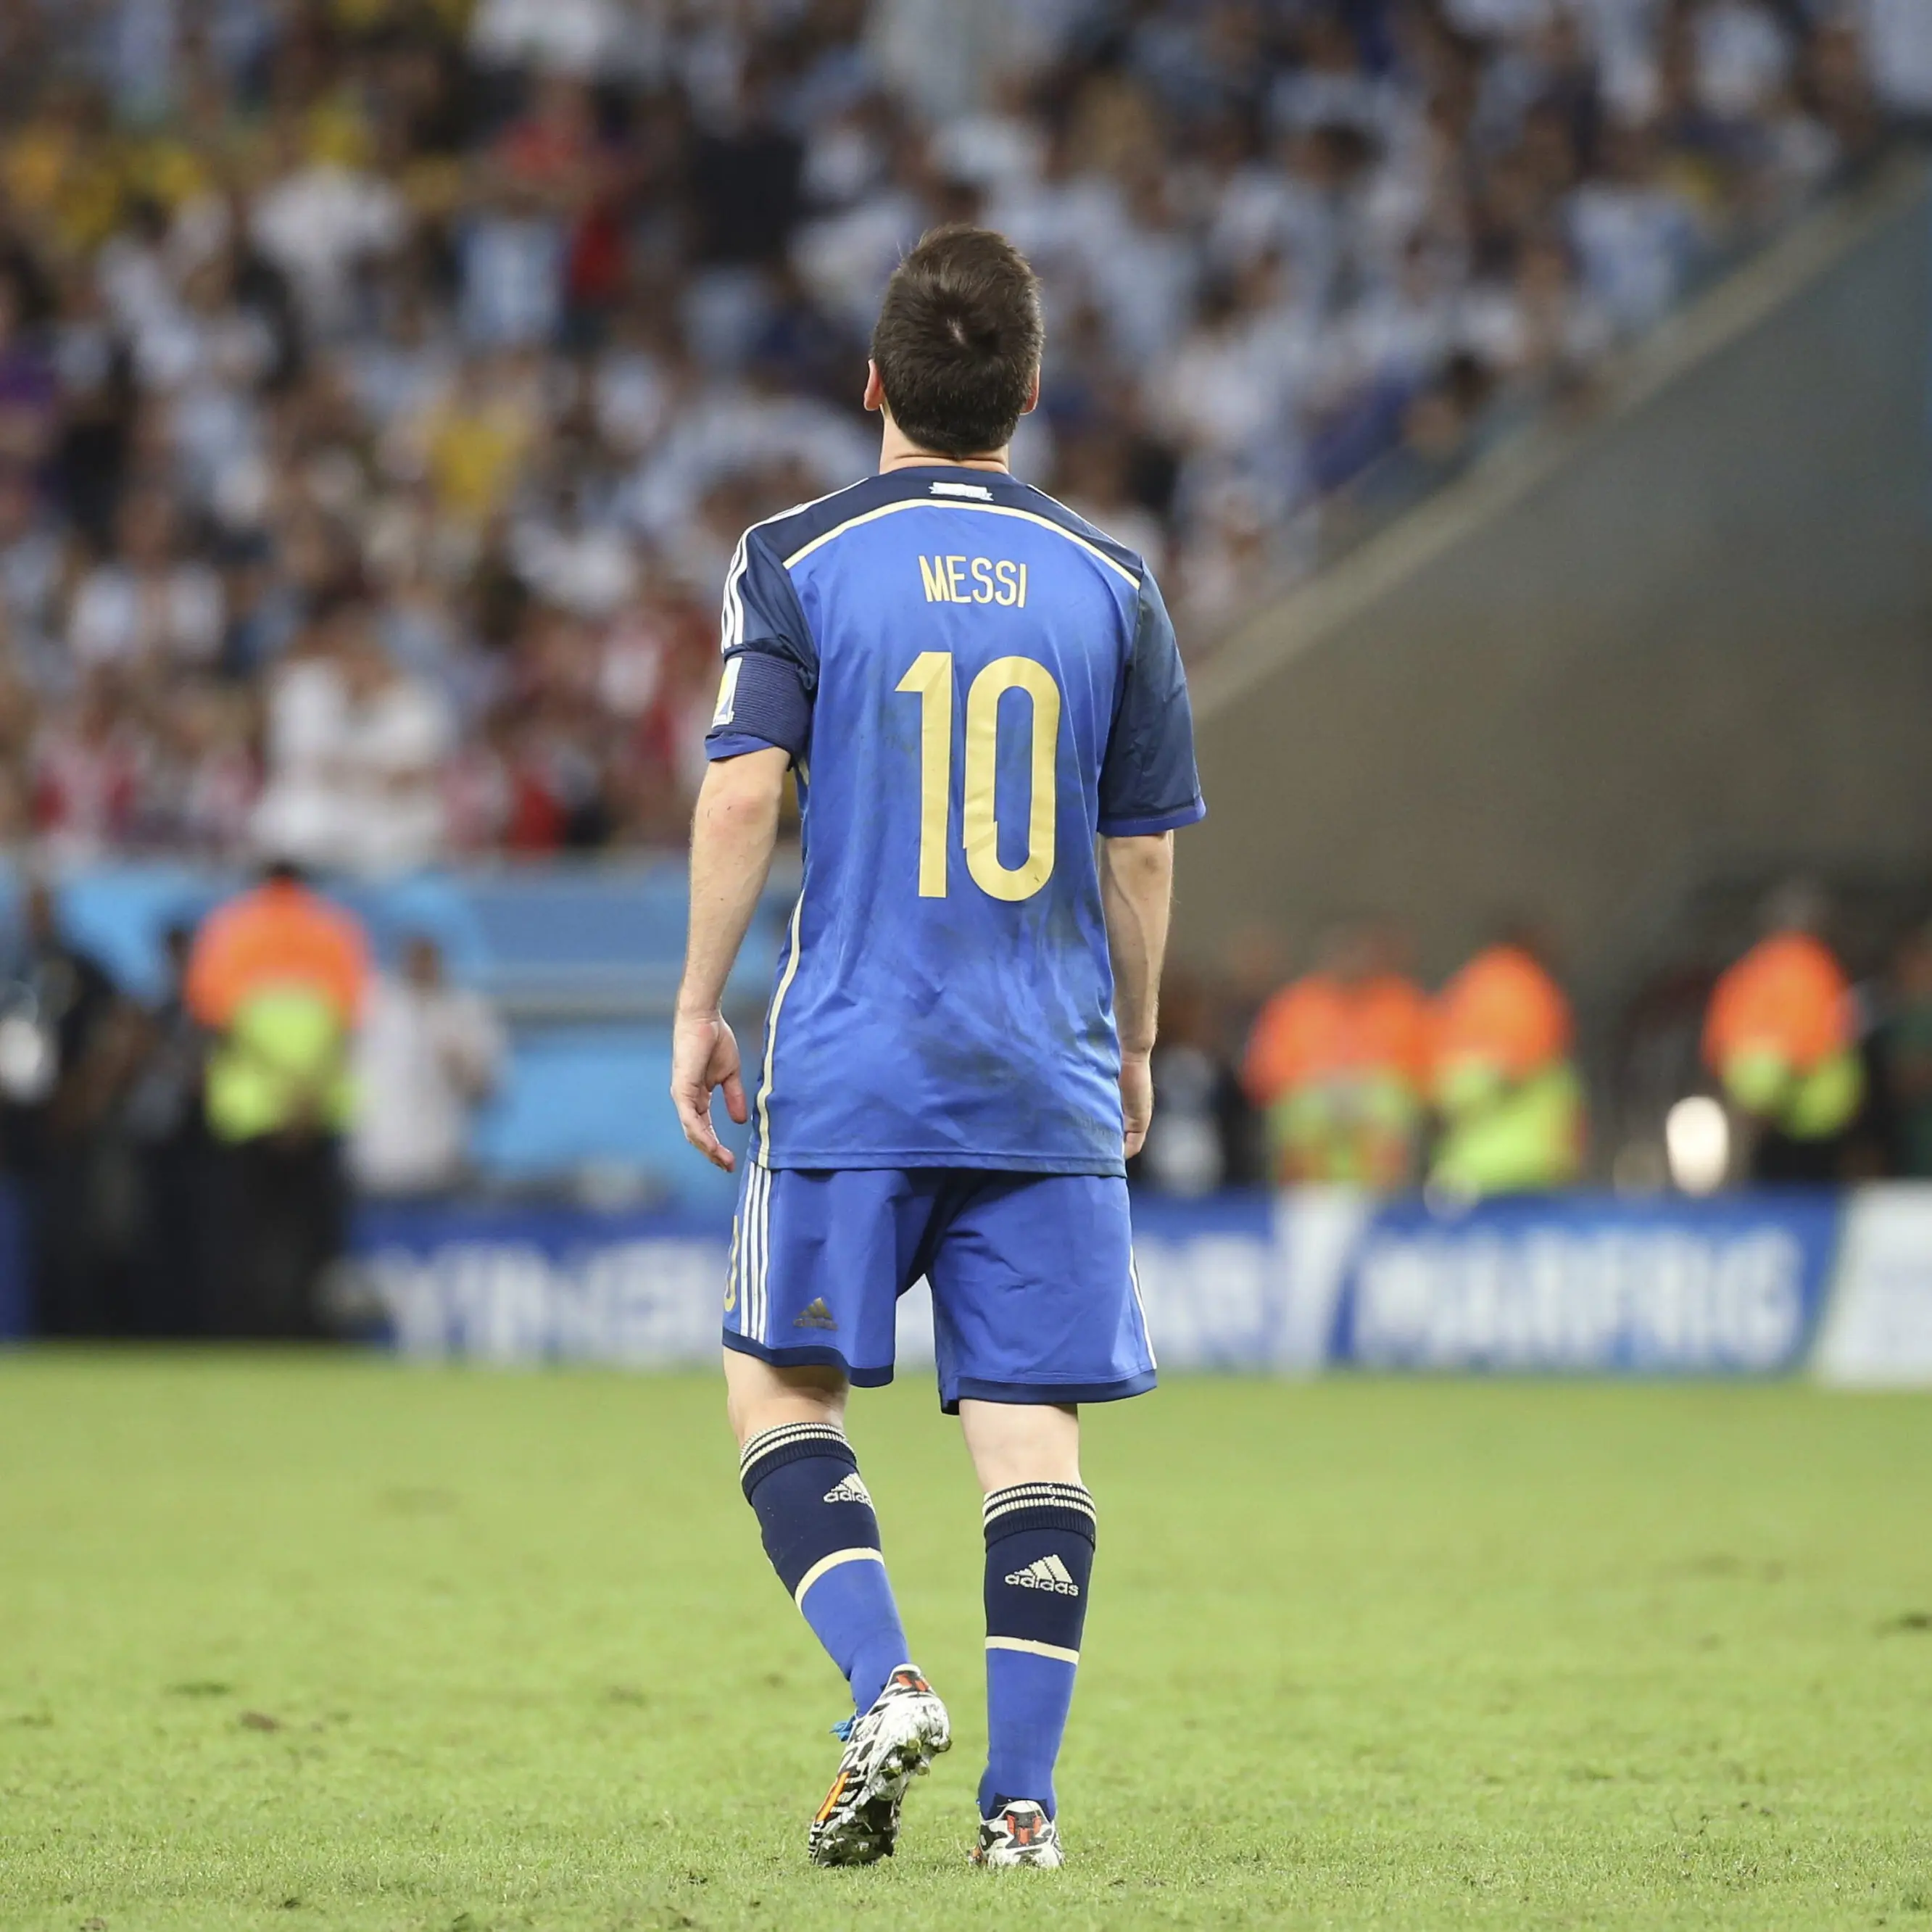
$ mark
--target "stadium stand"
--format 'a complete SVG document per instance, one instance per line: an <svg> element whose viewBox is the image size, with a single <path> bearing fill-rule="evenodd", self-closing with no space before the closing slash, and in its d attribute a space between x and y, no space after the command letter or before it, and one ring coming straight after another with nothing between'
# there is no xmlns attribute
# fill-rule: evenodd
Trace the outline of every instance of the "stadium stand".
<svg viewBox="0 0 1932 1932"><path fill-rule="evenodd" d="M1538 0L928 5L921 0L227 0L208 10L121 0L7 10L0 228L0 832L71 858L139 849L228 856L264 841L333 868L395 872L450 854L650 845L678 831L710 682L710 607L734 533L752 515L846 482L869 460L855 378L877 290L900 248L930 222L976 215L1010 229L1047 277L1055 353L1018 464L1158 561L1197 652L1252 602L1430 488L1523 411L1587 394L1595 367L1693 285L1876 152L1888 117L1924 105L1909 8L1854 13L1747 0L1561 6Z"/></svg>

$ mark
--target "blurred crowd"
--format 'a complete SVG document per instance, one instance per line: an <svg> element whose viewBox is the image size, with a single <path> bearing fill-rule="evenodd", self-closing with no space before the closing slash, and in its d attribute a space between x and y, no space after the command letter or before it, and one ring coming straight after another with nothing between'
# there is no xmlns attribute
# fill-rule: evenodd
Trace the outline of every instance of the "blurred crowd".
<svg viewBox="0 0 1932 1932"><path fill-rule="evenodd" d="M1264 1183L1427 1192L1444 1204L1562 1188L1586 1179L1702 1194L1732 1184L1836 1185L1886 1178L1932 1179L1932 924L1906 925L1877 970L1855 981L1831 943L1832 904L1816 885L1795 880L1767 895L1758 911L1756 938L1718 970L1673 973L1671 1005L1689 994L1688 1027L1646 1025L1641 994L1609 1051L1588 1056L1607 1090L1635 1082L1644 1095L1638 1108L1603 1106L1599 1144L1593 1147L1584 1054L1570 1000L1534 931L1504 930L1431 995L1408 969L1400 929L1387 921L1352 921L1327 934L1306 973L1278 985L1279 951L1264 932L1250 932L1231 952L1227 973L1212 983L1184 971L1172 976L1155 1061L1156 1118L1132 1178L1150 1191L1184 1198Z"/></svg>
<svg viewBox="0 0 1932 1932"><path fill-rule="evenodd" d="M310 1338L329 1332L331 1270L346 1251L352 1199L419 1200L448 1196L468 1181L470 1119L498 1082L507 1048L500 1020L479 995L448 984L434 940L407 935L388 970L379 969L358 921L279 861L253 886L166 934L166 982L158 999L138 1001L66 929L55 892L44 880L28 882L0 968L0 1170L15 1183L36 1330L52 1334Z"/></svg>
<svg viewBox="0 0 1932 1932"><path fill-rule="evenodd" d="M862 474L874 452L857 400L875 298L899 250L930 223L977 218L1011 232L1046 280L1052 343L1042 409L1026 424L1016 464L1153 560L1196 649L1339 539L1456 470L1514 410L1584 391L1607 352L1652 323L1691 283L1876 153L1891 125L1932 109L1932 29L1923 0L5 0L0 5L0 842L34 840L61 860L114 850L282 853L316 866L391 871L468 851L538 854L675 837L694 782L715 669L712 608L731 542L747 520Z"/></svg>
<svg viewBox="0 0 1932 1932"><path fill-rule="evenodd" d="M1269 1185L1425 1192L1442 1206L1590 1184L1702 1194L1732 1184L1838 1185L1892 1177L1932 1180L1932 923L1895 926L1882 968L1855 980L1831 942L1834 909L1817 886L1793 882L1764 898L1753 938L1738 923L1718 968L1678 974L1667 1006L1690 1022L1648 1025L1642 994L1613 1048L1588 1052L1549 947L1528 928L1502 930L1431 994L1410 970L1401 930L1388 920L1350 920L1322 936L1306 971L1284 980L1279 945L1258 928L1231 946L1218 977L1174 967L1163 994L1153 1126L1129 1177L1145 1193L1184 1199ZM0 1214L21 1216L35 1327L53 1334L316 1337L341 1322L332 1296L355 1202L430 1202L475 1192L472 1126L509 1067L506 1029L483 998L450 981L434 939L406 932L381 964L355 917L279 860L247 888L166 934L166 982L154 998L135 998L67 928L53 888L30 879L0 946L0 1174L14 1183ZM1644 1101L1635 1111L1614 1105L1616 1088L1648 1062Z"/></svg>

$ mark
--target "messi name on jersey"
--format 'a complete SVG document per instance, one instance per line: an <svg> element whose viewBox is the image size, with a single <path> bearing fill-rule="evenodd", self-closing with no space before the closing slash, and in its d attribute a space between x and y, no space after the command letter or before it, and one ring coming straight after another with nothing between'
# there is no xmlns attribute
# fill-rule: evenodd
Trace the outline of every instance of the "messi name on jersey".
<svg viewBox="0 0 1932 1932"><path fill-rule="evenodd" d="M1024 561L958 554L917 558L926 600L929 602L970 602L1023 609L1027 602L1028 566Z"/></svg>
<svg viewBox="0 0 1932 1932"><path fill-rule="evenodd" d="M706 751L715 759L774 746L791 754L797 776L805 866L758 1056L750 1067L757 1160L775 1168L976 1167L1027 1172L1118 1174L1123 1168L1118 1050L1096 838L1162 832L1202 815L1184 676L1160 592L1141 560L1050 498L1002 473L941 464L892 471L751 528L737 546L723 596L724 682Z"/></svg>

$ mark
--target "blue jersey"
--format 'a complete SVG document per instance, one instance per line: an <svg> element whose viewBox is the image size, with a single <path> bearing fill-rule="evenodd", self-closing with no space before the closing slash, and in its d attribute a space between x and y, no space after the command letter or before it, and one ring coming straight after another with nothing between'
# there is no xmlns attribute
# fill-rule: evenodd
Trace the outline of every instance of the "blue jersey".
<svg viewBox="0 0 1932 1932"><path fill-rule="evenodd" d="M1143 562L1050 498L1002 473L937 464L892 471L751 528L738 544L724 592L724 680L706 750L716 759L772 745L792 753L802 816L803 884L780 958L760 1055L750 1067L756 1161L775 1168L980 1168L1034 1173L1118 1174L1124 1171L1118 1049L1095 836L1157 833L1202 817L1185 682L1170 620Z"/></svg>

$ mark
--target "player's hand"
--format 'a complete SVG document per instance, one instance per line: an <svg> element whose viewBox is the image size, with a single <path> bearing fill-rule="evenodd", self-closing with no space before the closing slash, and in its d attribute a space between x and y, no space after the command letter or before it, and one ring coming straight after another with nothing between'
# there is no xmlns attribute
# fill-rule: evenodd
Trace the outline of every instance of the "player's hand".
<svg viewBox="0 0 1932 1932"><path fill-rule="evenodd" d="M717 1167L728 1172L735 1171L736 1157L718 1139L710 1114L712 1090L722 1088L728 1113L733 1121L742 1125L748 1119L748 1108L742 1081L739 1050L731 1028L718 1013L689 1013L680 1010L674 1021L670 1093L686 1140Z"/></svg>
<svg viewBox="0 0 1932 1932"><path fill-rule="evenodd" d="M1126 1157L1132 1158L1142 1152L1154 1108L1154 1091L1149 1053L1123 1054L1120 1078Z"/></svg>

